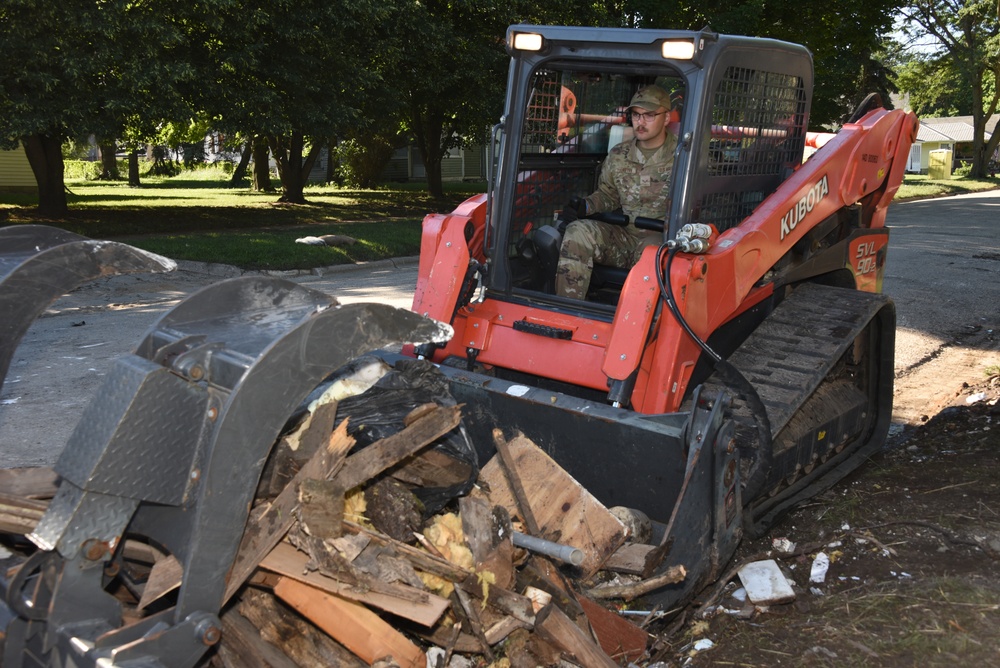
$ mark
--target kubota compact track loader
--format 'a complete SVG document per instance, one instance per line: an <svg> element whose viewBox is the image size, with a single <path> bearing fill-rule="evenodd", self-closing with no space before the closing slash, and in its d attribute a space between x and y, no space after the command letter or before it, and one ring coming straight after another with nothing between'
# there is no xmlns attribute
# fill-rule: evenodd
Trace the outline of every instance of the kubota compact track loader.
<svg viewBox="0 0 1000 668"><path fill-rule="evenodd" d="M218 613L227 596L227 579L266 454L290 414L327 374L368 349L408 342L400 354L378 353L388 361L416 355L435 361L448 379L481 462L493 455L493 429L526 434L604 504L641 510L656 526L647 559L649 573L683 564L687 578L650 596L667 607L684 601L719 573L744 533L760 533L793 504L833 484L881 446L889 426L893 375L894 308L880 293L889 238L884 222L918 126L915 117L868 100L837 134L808 133L813 71L808 50L783 42L699 32L518 26L506 34L511 60L505 111L491 138L489 193L471 198L450 214L425 218L413 313L372 305L339 307L327 296L277 279L235 278L195 294L159 320L132 354L119 361L56 465L63 485L31 538L41 549L5 588L10 612L4 666L193 666L219 635ZM635 222L663 232L663 246L649 246L631 271L597 266L586 300L558 297L552 287L560 240L559 212L570 198L591 193L608 150L630 135L625 109L637 89L654 83L672 93L671 131L677 138L668 208L662 219ZM118 602L105 591L126 531L167 549L182 567L182 584L171 607L125 622ZM27 240L16 262L0 266L0 305L24 277L47 280L29 268L43 245ZM70 286L61 283L36 295L52 299ZM20 328L4 342L7 357L24 330Z"/></svg>

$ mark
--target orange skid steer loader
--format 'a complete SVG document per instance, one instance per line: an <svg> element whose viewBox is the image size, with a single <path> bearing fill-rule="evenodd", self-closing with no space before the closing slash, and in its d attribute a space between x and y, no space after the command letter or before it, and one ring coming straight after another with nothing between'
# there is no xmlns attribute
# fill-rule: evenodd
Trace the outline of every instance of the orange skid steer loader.
<svg viewBox="0 0 1000 668"><path fill-rule="evenodd" d="M880 294L888 244L885 213L901 181L917 120L870 97L836 134L808 132L814 69L807 49L778 41L702 32L515 26L506 34L510 63L506 108L491 137L489 189L449 213L425 218L413 312L373 304L338 307L331 297L275 278L233 278L193 295L165 315L113 369L55 467L63 482L31 539L40 549L6 586L6 667L194 666L219 638L221 609L258 479L273 443L295 408L335 369L373 348L387 362L419 356L436 364L463 410L464 427L481 463L494 455L493 430L526 435L605 505L642 511L655 526L645 559L648 575L682 565L688 576L651 593L648 598L669 608L683 602L718 575L744 534L760 534L792 505L832 485L882 446L891 417L895 315L891 300ZM605 213L604 222L634 225L663 234L629 270L596 265L586 298L561 298L553 289L561 235L559 213L568 199L592 193L608 151L630 135L626 108L636 91L653 83L669 92L673 106L667 128L677 139L667 207L661 219L627 220L621 213ZM42 305L84 280L112 271L154 269L160 261L112 248L88 273L71 270L94 247L41 228L0 229L0 304L22 321L2 331L0 371ZM128 611L109 592L124 534L156 544L180 564L181 586L156 612ZM46 271L46 258L58 258L66 272Z"/></svg>

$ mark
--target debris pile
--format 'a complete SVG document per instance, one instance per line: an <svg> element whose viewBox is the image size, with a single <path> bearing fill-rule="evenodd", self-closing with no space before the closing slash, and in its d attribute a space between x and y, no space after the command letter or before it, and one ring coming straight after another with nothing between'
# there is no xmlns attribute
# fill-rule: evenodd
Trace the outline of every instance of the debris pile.
<svg viewBox="0 0 1000 668"><path fill-rule="evenodd" d="M209 656L217 666L399 665L404 667L482 665L500 660L514 666L554 665L565 659L582 666L615 666L648 658L646 630L605 604L635 598L654 588L685 579L684 568L674 568L654 578L641 579L654 546L631 541L632 532L649 534L641 513L604 507L527 437L494 432L496 455L481 467L461 425L462 411L423 364L414 360L409 367L388 372L361 365L346 380L318 390L282 436L264 470L238 553L227 578L222 639ZM179 560L151 545L127 539L118 552L124 585L116 591L131 618L138 619L168 607L184 576ZM0 529L13 534L29 533L46 506L56 482L50 471L6 472L0 480Z"/></svg>

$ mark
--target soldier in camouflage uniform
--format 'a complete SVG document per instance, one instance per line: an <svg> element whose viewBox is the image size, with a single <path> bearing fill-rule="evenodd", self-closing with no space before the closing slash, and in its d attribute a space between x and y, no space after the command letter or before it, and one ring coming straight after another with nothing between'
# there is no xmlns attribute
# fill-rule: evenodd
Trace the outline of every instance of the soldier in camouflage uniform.
<svg viewBox="0 0 1000 668"><path fill-rule="evenodd" d="M570 221L562 241L556 276L556 293L561 296L585 299L595 263L629 269L638 260L645 246L662 243L662 233L637 229L630 221L628 226L618 226L585 218L589 214L621 209L631 222L638 216L665 220L676 139L666 131L670 108L669 93L657 86L649 86L636 93L629 105L635 137L611 148L602 168L597 192L571 203L563 212L563 219Z"/></svg>

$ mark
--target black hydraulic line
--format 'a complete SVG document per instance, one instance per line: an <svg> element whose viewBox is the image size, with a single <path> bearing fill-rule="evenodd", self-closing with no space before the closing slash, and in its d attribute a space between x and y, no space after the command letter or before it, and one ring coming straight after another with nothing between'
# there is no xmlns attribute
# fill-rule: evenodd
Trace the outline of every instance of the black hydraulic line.
<svg viewBox="0 0 1000 668"><path fill-rule="evenodd" d="M724 359L701 338L695 333L681 313L673 296L670 277L672 262L679 248L667 242L658 247L655 264L659 268L662 264L664 251L668 252L666 264L662 271L657 271L657 279L662 299L683 329L699 346L710 359L714 370L725 383L738 389L744 394L751 409L758 434L759 445L757 462L744 484L744 492L747 499L752 499L760 492L772 463L773 453L770 424L765 407L752 383L733 365Z"/></svg>

